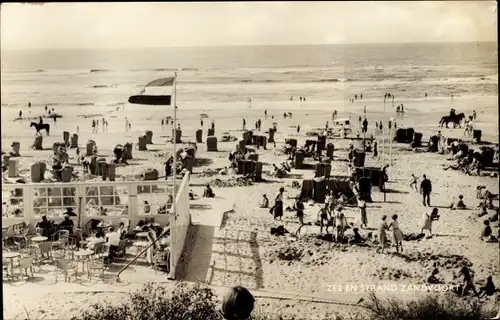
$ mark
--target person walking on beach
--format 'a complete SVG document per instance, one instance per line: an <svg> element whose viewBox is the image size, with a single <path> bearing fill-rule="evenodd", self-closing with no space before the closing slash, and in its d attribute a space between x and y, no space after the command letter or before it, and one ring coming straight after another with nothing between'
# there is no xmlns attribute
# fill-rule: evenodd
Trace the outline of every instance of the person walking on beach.
<svg viewBox="0 0 500 320"><path fill-rule="evenodd" d="M296 235L299 235L301 229L304 224L304 205L302 201L300 196L297 196L296 201L293 208L296 212L296 215L299 221L300 225L297 231L296 230Z"/></svg>
<svg viewBox="0 0 500 320"><path fill-rule="evenodd" d="M28 107L31 108L31 102L29 100Z"/></svg>
<svg viewBox="0 0 500 320"><path fill-rule="evenodd" d="M301 96L300 97L300 101L302 101L303 100Z"/></svg>
<svg viewBox="0 0 500 320"><path fill-rule="evenodd" d="M22 110L20 110L19 113L19 118L22 118Z"/></svg>
<svg viewBox="0 0 500 320"><path fill-rule="evenodd" d="M129 122L127 117L125 117L125 130L127 133L129 126Z"/></svg>
<svg viewBox="0 0 500 320"><path fill-rule="evenodd" d="M215 130L215 124L214 120L212 120L211 125L211 129L214 130Z"/></svg>
<svg viewBox="0 0 500 320"><path fill-rule="evenodd" d="M366 228L367 226L367 221L366 202L360 197L362 196L358 196L357 198L358 206L359 210L360 208L360 227L362 228Z"/></svg>
<svg viewBox="0 0 500 320"><path fill-rule="evenodd" d="M363 122L363 130L362 132L366 133L367 131L368 125L368 121L366 117Z"/></svg>
<svg viewBox="0 0 500 320"><path fill-rule="evenodd" d="M430 194L432 191L432 185L430 180L428 179L427 178L425 174L423 176L423 180L421 183L420 188L420 192L423 196L423 203L424 207L426 204L426 202L429 207L430 205Z"/></svg>
<svg viewBox="0 0 500 320"><path fill-rule="evenodd" d="M474 109L472 114L473 120L476 120L477 115L475 110Z"/></svg>
<svg viewBox="0 0 500 320"><path fill-rule="evenodd" d="M396 253L399 253L399 249L401 246L401 251L403 251L402 240L403 242L403 234L399 227L398 217L397 213L392 216L392 220L393 220L390 224L388 229L392 228L394 240L396 247Z"/></svg>
<svg viewBox="0 0 500 320"><path fill-rule="evenodd" d="M49 106L45 105L45 113L47 113L48 107Z"/></svg>
<svg viewBox="0 0 500 320"><path fill-rule="evenodd" d="M412 172L411 176L412 180L410 184L410 187L412 190L414 185L415 187L415 189L418 193L418 179Z"/></svg>
<svg viewBox="0 0 500 320"><path fill-rule="evenodd" d="M278 194L275 198L275 203L271 209L270 208L270 213L273 214L275 220L279 218L281 221L283 214L283 195L284 189L285 188L281 187Z"/></svg>
<svg viewBox="0 0 500 320"><path fill-rule="evenodd" d="M358 97L356 93L354 97L355 99L356 101Z"/></svg>
<svg viewBox="0 0 500 320"><path fill-rule="evenodd" d="M346 227L347 226L347 222L344 214L342 211L343 207L339 206L335 215L335 222L336 238L336 242L338 243L342 243L344 239L345 226Z"/></svg>
<svg viewBox="0 0 500 320"><path fill-rule="evenodd" d="M426 92L424 96L426 99L428 95Z"/></svg>
<svg viewBox="0 0 500 320"><path fill-rule="evenodd" d="M422 225L421 232L423 235L425 229L429 231L429 236L432 236L432 225L433 221L437 219L438 215L438 210L437 208L433 208L432 212L430 215L428 212L424 212L423 216L422 217Z"/></svg>
<svg viewBox="0 0 500 320"><path fill-rule="evenodd" d="M76 129L76 130L78 134L80 129L78 125Z"/></svg>
<svg viewBox="0 0 500 320"><path fill-rule="evenodd" d="M317 221L319 222L320 226L320 234L322 234L323 228L324 226L325 228L326 233L328 233L329 221L330 221L329 206L327 202L318 212L317 217Z"/></svg>
<svg viewBox="0 0 500 320"><path fill-rule="evenodd" d="M297 134L301 133L300 132L300 125L297 125Z"/></svg>
<svg viewBox="0 0 500 320"><path fill-rule="evenodd" d="M161 123L161 128L163 129L165 121L164 122L164 118L162 118Z"/></svg>
<svg viewBox="0 0 500 320"><path fill-rule="evenodd" d="M375 139L373 146L373 158L378 157L378 144L376 140Z"/></svg>
<svg viewBox="0 0 500 320"><path fill-rule="evenodd" d="M363 98L363 94L360 94L360 100L364 99Z"/></svg>
<svg viewBox="0 0 500 320"><path fill-rule="evenodd" d="M266 120L267 118L267 108L264 112L265 118Z"/></svg>
<svg viewBox="0 0 500 320"><path fill-rule="evenodd" d="M92 133L95 133L96 123L95 119L92 120L92 126L91 124L92 128Z"/></svg>
<svg viewBox="0 0 500 320"><path fill-rule="evenodd" d="M245 118L241 119L243 120L243 132L245 130L246 122Z"/></svg>
<svg viewBox="0 0 500 320"><path fill-rule="evenodd" d="M388 228L387 221L386 223L387 215L382 215L378 230L379 245L376 251L378 253L384 253L384 249L386 249L387 245L387 235L386 231Z"/></svg>

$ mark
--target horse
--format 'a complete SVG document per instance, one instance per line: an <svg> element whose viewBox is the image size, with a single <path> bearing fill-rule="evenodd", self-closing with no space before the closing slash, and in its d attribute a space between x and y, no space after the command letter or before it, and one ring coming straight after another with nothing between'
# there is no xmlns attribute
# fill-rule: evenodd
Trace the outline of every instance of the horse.
<svg viewBox="0 0 500 320"><path fill-rule="evenodd" d="M36 131L36 135L38 134L42 135L40 131L42 130L46 130L47 136L49 135L50 131L50 125L48 124L40 124L35 122L31 122L30 127L35 127Z"/></svg>
<svg viewBox="0 0 500 320"><path fill-rule="evenodd" d="M447 129L448 127L448 123L453 123L453 127L456 128L457 124L461 129L461 125L460 124L463 119L465 119L465 117L464 113L460 113L454 116L443 116L438 124L442 127L444 123L446 126Z"/></svg>

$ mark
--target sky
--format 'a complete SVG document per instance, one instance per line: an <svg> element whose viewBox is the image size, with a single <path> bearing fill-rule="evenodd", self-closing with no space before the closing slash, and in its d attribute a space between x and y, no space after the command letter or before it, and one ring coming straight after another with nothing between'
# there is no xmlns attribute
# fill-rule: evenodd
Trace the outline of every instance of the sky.
<svg viewBox="0 0 500 320"><path fill-rule="evenodd" d="M2 50L15 49L104 48L251 45L335 44L350 43L392 43L439 42L497 41L497 7L495 1L465 1L393 2L367 1L363 2L225 2L197 3L193 2L161 3L49 3L41 5L31 5L11 3L3 3L0 8L0 42Z"/></svg>

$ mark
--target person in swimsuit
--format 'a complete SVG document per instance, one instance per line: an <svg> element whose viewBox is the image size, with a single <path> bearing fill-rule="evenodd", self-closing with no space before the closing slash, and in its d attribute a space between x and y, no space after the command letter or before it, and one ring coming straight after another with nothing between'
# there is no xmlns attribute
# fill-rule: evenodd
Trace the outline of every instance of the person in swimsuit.
<svg viewBox="0 0 500 320"><path fill-rule="evenodd" d="M317 217L320 224L320 232L321 234L324 226L325 228L326 233L328 233L328 229L330 218L328 202L319 210Z"/></svg>
<svg viewBox="0 0 500 320"><path fill-rule="evenodd" d="M397 214L396 214L392 216L392 221L389 226L390 230L392 227L394 240L396 247L396 253L399 253L399 247L401 247L401 251L403 251L402 240L403 242L403 236L402 232L399 227L398 216Z"/></svg>

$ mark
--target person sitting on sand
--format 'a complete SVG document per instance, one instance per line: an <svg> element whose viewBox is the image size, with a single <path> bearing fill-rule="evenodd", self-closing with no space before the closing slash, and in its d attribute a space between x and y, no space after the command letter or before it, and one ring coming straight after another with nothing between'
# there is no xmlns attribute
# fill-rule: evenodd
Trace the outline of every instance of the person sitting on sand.
<svg viewBox="0 0 500 320"><path fill-rule="evenodd" d="M263 194L263 196L260 206L260 208L268 208L269 206L269 199L268 199L266 194Z"/></svg>
<svg viewBox="0 0 500 320"><path fill-rule="evenodd" d="M350 239L349 243L352 244L361 244L365 242L365 240L359 233L359 229L357 228L353 228L353 232L354 234L352 239Z"/></svg>
<svg viewBox="0 0 500 320"><path fill-rule="evenodd" d="M478 295L478 293L473 282L473 277L471 274L470 270L466 267L465 266L460 270L460 274L462 277L462 288L461 295L464 296L470 288L471 289L472 289L475 294Z"/></svg>
<svg viewBox="0 0 500 320"><path fill-rule="evenodd" d="M496 290L495 286L492 280L492 276L488 276L487 280L486 285L480 288L478 294L476 295L480 298L486 295L489 296L491 296L495 294Z"/></svg>
<svg viewBox="0 0 500 320"><path fill-rule="evenodd" d="M492 230L490 226L490 221L488 220L484 220L483 225L484 223L484 226L481 232L481 240L484 241L488 241L492 235Z"/></svg>
<svg viewBox="0 0 500 320"><path fill-rule="evenodd" d="M329 208L328 204L325 204L318 212L317 216L317 220L320 224L320 233L322 233L323 229L324 226L325 228L326 233L328 233L328 230L330 218Z"/></svg>
<svg viewBox="0 0 500 320"><path fill-rule="evenodd" d="M435 262L433 265L434 268L427 280L428 283L433 284L437 284L442 283L442 280L438 278L439 272L439 271Z"/></svg>
<svg viewBox="0 0 500 320"><path fill-rule="evenodd" d="M403 251L403 247L402 243L403 239L403 235L402 232L399 227L398 217L397 213L392 216L392 220L393 220L390 224L388 229L392 228L393 232L394 241L396 246L396 253L399 253L399 249L401 246L401 251Z"/></svg>
<svg viewBox="0 0 500 320"><path fill-rule="evenodd" d="M488 214L486 206L484 206L483 205L482 210L478 215L478 217L480 217L484 216Z"/></svg>
<svg viewBox="0 0 500 320"><path fill-rule="evenodd" d="M207 184L205 188L203 197L210 198L214 198L215 196L215 195L209 184Z"/></svg>
<svg viewBox="0 0 500 320"><path fill-rule="evenodd" d="M228 175L228 168L227 166L225 167L218 172L219 175Z"/></svg>
<svg viewBox="0 0 500 320"><path fill-rule="evenodd" d="M451 204L451 209L455 209L462 210L466 209L466 205L464 203L463 199L463 195L459 195L459 200L456 205Z"/></svg>

